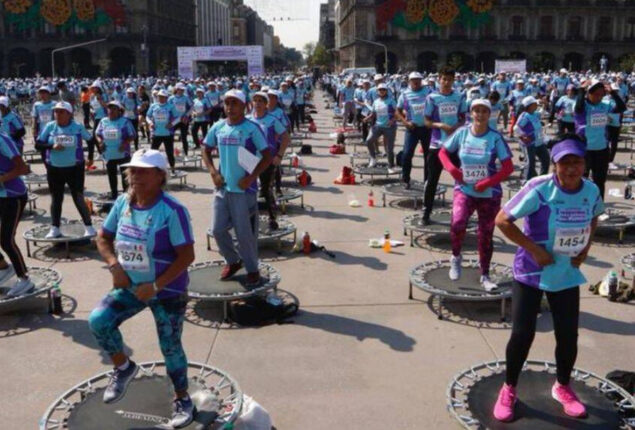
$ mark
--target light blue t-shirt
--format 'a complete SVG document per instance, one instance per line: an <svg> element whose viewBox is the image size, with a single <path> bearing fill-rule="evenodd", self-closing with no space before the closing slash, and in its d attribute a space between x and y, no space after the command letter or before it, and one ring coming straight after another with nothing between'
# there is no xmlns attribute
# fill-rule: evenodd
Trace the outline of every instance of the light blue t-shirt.
<svg viewBox="0 0 635 430"><path fill-rule="evenodd" d="M180 116L174 105L167 103L161 104L157 102L151 105L145 117L153 122L155 127L153 134L154 136L161 137L169 136L173 134L173 129L168 127L175 125Z"/></svg>
<svg viewBox="0 0 635 430"><path fill-rule="evenodd" d="M538 146L544 145L544 142L542 134L542 124L540 120L540 115L537 110L532 113L526 112L521 113L516 123L515 127L518 127L522 131L522 135L530 138L531 142L527 146L531 145Z"/></svg>
<svg viewBox="0 0 635 430"><path fill-rule="evenodd" d="M379 97L375 99L372 105L371 111L375 114L375 127L386 128L395 127L397 123L390 124L390 121L394 119L395 115L396 108L396 104L393 99L391 99L387 96L383 99Z"/></svg>
<svg viewBox="0 0 635 430"><path fill-rule="evenodd" d="M284 108L285 113L289 113L291 112L291 108L294 102L295 98L295 94L293 90L291 89L287 89L287 91L281 91L278 98L280 102Z"/></svg>
<svg viewBox="0 0 635 430"><path fill-rule="evenodd" d="M197 114L193 117L194 122L206 122L210 121L210 116L207 112L211 109L211 105L209 103L208 99L204 98L196 98L193 103L192 111Z"/></svg>
<svg viewBox="0 0 635 430"><path fill-rule="evenodd" d="M107 118L102 119L99 124L96 131L96 135L102 139L105 147L104 157L107 161L123 159L130 156L130 146L128 140L135 137L135 131L131 122L127 118L121 117L114 121ZM119 149L125 142L125 147L123 151Z"/></svg>
<svg viewBox="0 0 635 430"><path fill-rule="evenodd" d="M582 179L580 190L572 192L565 190L561 187L555 174L549 174L533 178L510 200L502 208L511 220L524 218L523 232L536 243L546 249L553 257L555 263L541 268L533 259L530 253L523 248L518 248L514 261L513 270L515 279L522 283L548 291L557 291L577 286L587 281L580 270L572 266L571 257L578 255L588 243L592 219L604 212L604 205L597 186L587 179Z"/></svg>
<svg viewBox="0 0 635 430"><path fill-rule="evenodd" d="M467 109L465 98L458 91L453 91L446 95L436 92L432 93L427 97L424 112L424 116L433 122L441 122L453 126L457 124L465 116ZM437 128L432 129L430 148L439 148L442 143L448 137L446 132Z"/></svg>
<svg viewBox="0 0 635 430"><path fill-rule="evenodd" d="M168 103L173 105L177 113L179 118L186 116L189 112L192 106L192 100L186 95L184 94L180 96L178 95L173 95L168 99Z"/></svg>
<svg viewBox="0 0 635 430"><path fill-rule="evenodd" d="M46 149L45 158L46 163L54 167L70 167L84 162L84 157L82 139L87 140L92 139L92 135L86 130L84 126L72 120L69 125L63 127L59 126L56 121L50 121L40 133L37 140L50 146ZM60 150L52 150L54 144L61 144L64 148Z"/></svg>
<svg viewBox="0 0 635 430"><path fill-rule="evenodd" d="M0 131L0 175L3 175L14 169L15 165L13 159L20 156L19 150L10 136ZM21 177L17 177L5 182L0 182L0 198L17 197L25 195L27 193L27 189Z"/></svg>
<svg viewBox="0 0 635 430"><path fill-rule="evenodd" d="M498 118L503 108L502 103L501 105L500 101L491 106L491 111L489 121L489 127L495 130L498 130Z"/></svg>
<svg viewBox="0 0 635 430"><path fill-rule="evenodd" d="M464 185L456 183L455 188L472 197L488 198L495 196L500 196L502 192L500 184L488 188L481 192L477 192L473 186L480 181L492 176L497 173L496 160L504 161L512 157L509 147L501 134L494 129L490 129L482 135L478 136L473 134L470 126L463 126L457 130L443 143L443 147L450 153L457 153L461 163L461 169L463 173Z"/></svg>
<svg viewBox="0 0 635 430"><path fill-rule="evenodd" d="M31 113L32 118L37 121L38 127L38 131L42 131L46 125L54 119L53 112L53 108L55 104L52 100L47 103L43 103L42 100L34 103Z"/></svg>
<svg viewBox="0 0 635 430"><path fill-rule="evenodd" d="M95 120L99 120L107 117L107 111L105 107L100 103L96 96L93 95L91 98L90 105L94 115ZM102 100L104 103L108 103L109 99L108 95L106 93L102 93Z"/></svg>
<svg viewBox="0 0 635 430"><path fill-rule="evenodd" d="M178 258L175 248L194 243L189 213L183 205L173 197L163 192L151 207L141 208L130 204L128 193L119 196L101 227L104 233L114 238L118 261L130 279L133 290L138 284L154 282ZM160 291L156 298L163 299L179 296L185 292L189 283L188 272L184 271Z"/></svg>
<svg viewBox="0 0 635 430"><path fill-rule="evenodd" d="M269 111L269 113L275 117L287 128L290 126L290 121L288 117L284 111L279 107L275 107L274 109Z"/></svg>
<svg viewBox="0 0 635 430"><path fill-rule="evenodd" d="M556 103L555 107L557 111L558 118L562 121L568 123L573 123L574 121L573 115L576 99L565 95L560 97Z"/></svg>
<svg viewBox="0 0 635 430"><path fill-rule="evenodd" d="M419 91L416 92L409 88L401 94L397 103L397 107L404 110L406 114L406 119L414 124L415 126L420 127L424 126L425 114L424 116L426 97L430 94L430 90L426 87L422 87Z"/></svg>
<svg viewBox="0 0 635 430"><path fill-rule="evenodd" d="M127 96L123 98L122 103L124 107L124 112L123 116L131 120L136 120L138 111L138 102L136 97L131 98Z"/></svg>
<svg viewBox="0 0 635 430"><path fill-rule="evenodd" d="M234 193L242 193L246 192L255 193L257 190L257 184L255 180L247 190L242 190L238 184L239 180L248 175L248 172L239 165L238 160L239 147L243 147L254 155L260 156L260 152L264 150L269 150L269 146L260 125L246 118L238 124L230 125L225 119L215 123L205 138L204 143L208 148L212 148L217 147L219 154L219 170L225 181L224 187L226 191Z"/></svg>
<svg viewBox="0 0 635 430"><path fill-rule="evenodd" d="M266 138L273 156L277 155L280 145L280 138L276 139L276 136L280 136L287 131L286 127L273 115L267 111L263 117L257 118L253 115L254 114L247 116L247 118L259 124Z"/></svg>
<svg viewBox="0 0 635 430"><path fill-rule="evenodd" d="M20 130L24 129L24 125L20 117L13 111L9 111L5 116L0 115L0 131L4 132L10 136ZM19 149L23 148L24 144L22 138L14 140Z"/></svg>
<svg viewBox="0 0 635 430"><path fill-rule="evenodd" d="M615 106L604 99L596 104L591 104L585 98L584 105L584 111L581 113L574 113L575 133L586 138L587 146L587 150L603 150L607 148L607 132L606 128L609 123L609 113L613 112Z"/></svg>

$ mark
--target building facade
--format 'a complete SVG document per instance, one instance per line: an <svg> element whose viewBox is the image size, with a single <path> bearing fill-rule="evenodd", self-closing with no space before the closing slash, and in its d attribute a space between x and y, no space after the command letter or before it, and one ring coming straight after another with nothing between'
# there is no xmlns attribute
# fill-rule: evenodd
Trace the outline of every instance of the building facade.
<svg viewBox="0 0 635 430"><path fill-rule="evenodd" d="M273 57L273 44L274 28L261 18L255 10L244 4L242 0L234 0L231 16L232 33L231 35L232 45L262 45L265 59Z"/></svg>
<svg viewBox="0 0 635 430"><path fill-rule="evenodd" d="M335 44L338 51L338 68L374 66L384 72L385 54L383 47L356 40L364 39L387 45L388 72L393 73L402 70L434 71L447 62L462 70L493 71L495 59L508 58L527 59L529 69L545 70L563 67L574 70L598 69L601 55L608 57L610 69L617 69L621 58L635 52L635 0L498 0L491 3L487 16L480 25L464 26L459 19L447 25L425 25L430 9L416 16L422 24L418 26L408 25L394 9L392 0L338 0L335 6ZM458 14L457 0L441 0L450 12ZM384 17L397 17L388 22Z"/></svg>
<svg viewBox="0 0 635 430"><path fill-rule="evenodd" d="M335 8L336 0L328 0L328 2L320 4L320 16L319 39L319 43L323 45L327 49L331 49L335 48Z"/></svg>
<svg viewBox="0 0 635 430"><path fill-rule="evenodd" d="M196 0L196 46L203 46L227 45L231 44L231 0Z"/></svg>
<svg viewBox="0 0 635 430"><path fill-rule="evenodd" d="M33 18L29 14L23 18L21 14L7 9L7 2L0 5L0 76L32 76L38 73L44 76L52 76L51 51L56 49L104 38L106 41L56 53L54 61L56 75L109 76L167 73L176 69L176 46L192 46L196 44L195 0L112 0L106 10L88 10L85 22L77 21L77 13L64 10L54 16ZM60 20L61 25L53 25L56 19Z"/></svg>

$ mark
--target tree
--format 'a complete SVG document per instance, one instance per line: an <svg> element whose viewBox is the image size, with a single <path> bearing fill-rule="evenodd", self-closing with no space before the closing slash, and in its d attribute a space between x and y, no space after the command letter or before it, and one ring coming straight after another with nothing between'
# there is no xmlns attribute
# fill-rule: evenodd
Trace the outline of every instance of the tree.
<svg viewBox="0 0 635 430"><path fill-rule="evenodd" d="M312 67L316 67L322 66L327 68L331 66L332 62L331 56L322 43L318 43L315 48L311 57L311 61L307 60L307 64Z"/></svg>
<svg viewBox="0 0 635 430"><path fill-rule="evenodd" d="M461 70L463 64L463 60L461 56L457 54L453 54L450 58L448 62L448 66L457 71Z"/></svg>
<svg viewBox="0 0 635 430"><path fill-rule="evenodd" d="M619 65L621 71L622 71L628 72L635 71L635 54L631 54L627 55L624 55L624 56L620 58Z"/></svg>
<svg viewBox="0 0 635 430"><path fill-rule="evenodd" d="M316 44L313 42L307 42L303 47L302 52L304 56L307 60L312 56L316 48Z"/></svg>

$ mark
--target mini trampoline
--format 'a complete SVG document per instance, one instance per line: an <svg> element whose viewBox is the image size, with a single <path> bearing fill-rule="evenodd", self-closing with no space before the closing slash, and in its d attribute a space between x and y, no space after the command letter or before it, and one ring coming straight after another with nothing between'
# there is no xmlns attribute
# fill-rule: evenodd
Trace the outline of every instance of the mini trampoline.
<svg viewBox="0 0 635 430"><path fill-rule="evenodd" d="M181 170L175 170L174 175L168 173L167 180L167 184L170 186L177 186L182 189L187 185L187 180L188 172Z"/></svg>
<svg viewBox="0 0 635 430"><path fill-rule="evenodd" d="M40 187L44 185L48 186L48 182L47 179L46 174L40 174L30 173L22 177L23 181L27 186L29 191L31 191L34 185Z"/></svg>
<svg viewBox="0 0 635 430"><path fill-rule="evenodd" d="M13 308L14 304L26 299L40 295L47 292L55 286L60 284L62 280L62 277L60 273L54 269L38 267L28 267L29 276L35 285L35 288L29 293L14 297L7 297L6 294L9 290L16 279L15 275L3 281L0 285L0 311L5 310L9 308Z"/></svg>
<svg viewBox="0 0 635 430"><path fill-rule="evenodd" d="M112 199L111 192L103 192L98 194L92 198L93 205L99 208L103 211L109 211L112 206L115 203L116 199Z"/></svg>
<svg viewBox="0 0 635 430"><path fill-rule="evenodd" d="M620 170L624 174L622 175L627 176L630 168L633 167L631 164L621 163L610 163L609 165L607 174L610 175L615 175L619 174Z"/></svg>
<svg viewBox="0 0 635 430"><path fill-rule="evenodd" d="M383 207L386 207L386 195L391 196L405 198L413 201L414 209L418 209L418 202L423 199L424 193L424 183L417 181L410 181L410 189L406 189L405 183L401 182L392 184L388 184L383 187L382 198ZM441 198L442 206L445 206L445 200L447 188L445 185L438 185L435 194L436 198Z"/></svg>
<svg viewBox="0 0 635 430"><path fill-rule="evenodd" d="M302 170L298 168L291 167L285 166L280 166L280 170L282 178L283 177L293 177L294 179L298 176L297 175L301 174Z"/></svg>
<svg viewBox="0 0 635 430"><path fill-rule="evenodd" d="M158 429L171 429L169 422L172 410L173 386L166 374L164 361L138 363L140 369L136 377L130 384L125 396L116 403L104 404L102 397L112 371L101 373L73 387L57 399L47 410L41 419L39 429L44 430L64 429L83 430ZM194 420L186 429L229 428L240 414L243 402L243 395L236 381L228 374L216 368L200 363L188 362L189 382L189 393L198 410Z"/></svg>
<svg viewBox="0 0 635 430"><path fill-rule="evenodd" d="M635 253L631 253L624 256L620 259L621 264L624 271L629 272L635 273Z"/></svg>
<svg viewBox="0 0 635 430"><path fill-rule="evenodd" d="M281 279L279 272L270 265L262 262L259 264L259 268L261 276L261 283L256 286L246 286L246 272L244 268L231 278L225 281L220 281L220 274L225 263L222 259L214 261L209 261L193 264L188 270L190 281L188 288L188 294L190 299L198 299L204 301L218 301L223 303L223 317L226 322L228 319L228 306L231 301L243 299L259 294L264 293L269 290L275 290Z"/></svg>
<svg viewBox="0 0 635 430"><path fill-rule="evenodd" d="M24 151L22 155L26 162L33 163L42 160L41 153L38 151L34 149L30 150L28 150Z"/></svg>
<svg viewBox="0 0 635 430"><path fill-rule="evenodd" d="M505 320L505 299L511 297L511 288L513 277L511 268L493 261L490 266L490 277L492 281L498 284L498 288L491 292L485 291L480 285L480 267L477 259L462 261L462 277L457 281L451 281L448 276L450 265L450 260L440 260L421 264L411 269L409 277L409 299L413 299L413 286L439 298L438 319L443 319L443 299L450 299L466 301L501 301L501 321Z"/></svg>
<svg viewBox="0 0 635 430"><path fill-rule="evenodd" d="M76 220L60 224L60 229L62 236L54 238L45 238L52 226L47 224L39 225L33 227L24 232L23 237L25 239L27 247L27 255L31 258L31 252L30 245L31 241L36 247L38 242L53 244L63 244L66 252L66 258L70 258L70 244L85 244L94 239L94 236L88 237L84 235L85 231L85 227L82 221ZM102 224L103 220L93 218L93 227L98 231Z"/></svg>
<svg viewBox="0 0 635 430"><path fill-rule="evenodd" d="M379 162L373 167L368 167L368 162L364 163L361 163L352 167L355 174L359 175L362 180L364 176L370 176L370 182L372 183L375 177L380 177L389 178L390 176L399 175L401 174L401 168L395 166L393 169L392 174L389 170L388 164L383 162Z"/></svg>
<svg viewBox="0 0 635 430"><path fill-rule="evenodd" d="M513 422L503 423L496 420L492 412L500 389L505 380L505 361L494 361L475 365L454 376L446 391L447 406L450 413L466 429L519 430L534 430L595 429L599 430L632 428L634 422L627 419L624 413L635 410L635 398L616 384L593 373L578 369L573 370L571 380L572 387L587 408L588 416L584 419L576 419L565 415L560 404L551 397L551 389L556 379L556 364L551 362L530 360L525 363L519 382L518 400L515 407L515 418Z"/></svg>
<svg viewBox="0 0 635 430"><path fill-rule="evenodd" d="M282 247L282 239L286 236L293 235L293 242L295 243L297 239L296 235L297 233L297 228L294 223L293 223L286 218L279 218L276 220L279 228L275 230L271 230L268 224L269 217L266 215L260 215L259 218L258 244L261 245L272 242L276 243L277 250L280 251ZM211 251L211 244L210 239L214 237L211 228L207 230L207 249Z"/></svg>
<svg viewBox="0 0 635 430"><path fill-rule="evenodd" d="M403 224L404 235L410 235L410 246L414 247L414 232L431 234L448 233L449 235L451 222L452 210L443 209L433 211L430 216L431 223L428 225L424 225L423 220L423 214L421 213L412 214L405 217L402 222ZM476 219L473 215L468 222L466 232L472 232L477 229Z"/></svg>
<svg viewBox="0 0 635 430"><path fill-rule="evenodd" d="M32 193L28 193L27 196L28 213L30 214L34 213L37 208L36 203L38 196Z"/></svg>
<svg viewBox="0 0 635 430"><path fill-rule="evenodd" d="M202 168L203 163L202 156L194 154L195 155L183 156L185 155L179 156L175 156L175 162L182 168L192 168L196 169L198 168Z"/></svg>
<svg viewBox="0 0 635 430"><path fill-rule="evenodd" d="M602 215L598 218L597 231L617 231L618 233L619 243L622 243L624 235L627 229L635 226L635 215L627 213L621 210L606 210L605 214L609 217L604 219Z"/></svg>
<svg viewBox="0 0 635 430"><path fill-rule="evenodd" d="M511 199L512 195L518 192L522 187L525 181L522 179L508 179L502 183L503 188L507 191L508 199Z"/></svg>
<svg viewBox="0 0 635 430"><path fill-rule="evenodd" d="M367 163L371 155L367 152L359 152L354 149L354 152L350 154L349 153L350 165L353 169L356 165L355 160L365 160L367 165ZM376 158L379 159L384 159L386 158L386 154L382 153L383 154L376 154Z"/></svg>
<svg viewBox="0 0 635 430"><path fill-rule="evenodd" d="M277 204L280 205L282 213L286 213L286 207L289 202L293 200L300 199L300 207L304 209L304 193L302 190L294 188L281 188L282 194L275 192L274 197ZM259 196L258 201L261 202L265 202L265 198Z"/></svg>

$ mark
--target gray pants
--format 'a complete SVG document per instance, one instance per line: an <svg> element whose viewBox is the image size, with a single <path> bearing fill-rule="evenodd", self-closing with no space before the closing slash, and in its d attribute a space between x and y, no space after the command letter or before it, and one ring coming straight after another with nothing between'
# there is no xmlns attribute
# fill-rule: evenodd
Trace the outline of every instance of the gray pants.
<svg viewBox="0 0 635 430"><path fill-rule="evenodd" d="M258 272L258 246L257 242L258 226L258 213L257 198L255 193L232 193L222 189L217 190L213 202L213 219L212 232L220 252L228 264L234 264L242 259L244 266L248 273ZM230 231L233 227L238 244L238 250L236 250Z"/></svg>
<svg viewBox="0 0 635 430"><path fill-rule="evenodd" d="M397 128L396 125L389 128L384 128L376 126L372 127L368 136L366 142L371 158L376 158L376 144L379 137L384 135L384 144L388 160L389 167L394 167L394 146Z"/></svg>
<svg viewBox="0 0 635 430"><path fill-rule="evenodd" d="M342 113L343 119L343 127L346 127L347 124L352 117L354 121L355 110L355 106L353 102L349 101L350 102L344 102L342 111L344 112Z"/></svg>

